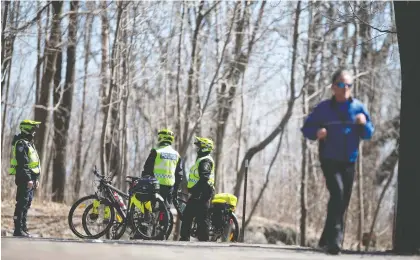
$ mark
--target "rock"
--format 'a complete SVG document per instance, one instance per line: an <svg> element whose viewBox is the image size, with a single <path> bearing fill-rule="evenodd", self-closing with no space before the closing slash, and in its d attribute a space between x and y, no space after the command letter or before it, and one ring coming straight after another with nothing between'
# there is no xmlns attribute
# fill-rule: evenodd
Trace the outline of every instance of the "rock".
<svg viewBox="0 0 420 260"><path fill-rule="evenodd" d="M260 232L251 232L247 231L246 233L245 231L245 237L244 241L245 243L262 244L268 244L268 242L264 233Z"/></svg>
<svg viewBox="0 0 420 260"><path fill-rule="evenodd" d="M275 244L280 246L284 246L287 244L284 244L284 243L280 241L276 241L276 243Z"/></svg>
<svg viewBox="0 0 420 260"><path fill-rule="evenodd" d="M296 244L297 238L297 232L292 229L288 227L282 227L279 225L271 225L265 227L265 231L264 233L266 237L270 238L271 241L280 241L286 244L287 245L292 245Z"/></svg>
<svg viewBox="0 0 420 260"><path fill-rule="evenodd" d="M275 237L271 236L268 236L267 239L268 243L271 244L278 244L276 243L280 241L277 241Z"/></svg>

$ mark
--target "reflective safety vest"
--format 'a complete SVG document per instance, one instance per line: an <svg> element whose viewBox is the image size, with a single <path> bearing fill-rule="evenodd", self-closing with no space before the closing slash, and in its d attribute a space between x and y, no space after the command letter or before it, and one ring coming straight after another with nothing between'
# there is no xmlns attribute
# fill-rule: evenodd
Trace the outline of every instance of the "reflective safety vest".
<svg viewBox="0 0 420 260"><path fill-rule="evenodd" d="M157 155L155 159L153 172L160 185L169 186L173 186L175 183L175 173L176 169L180 156L178 152L173 149L170 145L166 146L155 148Z"/></svg>
<svg viewBox="0 0 420 260"><path fill-rule="evenodd" d="M209 159L212 163L212 167L210 177L208 181L208 184L212 186L214 186L214 171L215 167L214 166L214 162L213 158L209 155L202 157L197 159L196 163L194 164L190 170L189 176L188 183L187 187L190 188L194 187L196 185L200 178L199 174L198 169L200 162L204 159Z"/></svg>
<svg viewBox="0 0 420 260"><path fill-rule="evenodd" d="M12 151L11 166L9 169L9 174L12 175L16 175L17 160L16 159L16 146L19 142L23 142L27 145L29 149L28 154L29 162L26 166L35 174L39 174L41 170L41 166L39 156L32 143L23 139L19 140L18 140L12 148Z"/></svg>

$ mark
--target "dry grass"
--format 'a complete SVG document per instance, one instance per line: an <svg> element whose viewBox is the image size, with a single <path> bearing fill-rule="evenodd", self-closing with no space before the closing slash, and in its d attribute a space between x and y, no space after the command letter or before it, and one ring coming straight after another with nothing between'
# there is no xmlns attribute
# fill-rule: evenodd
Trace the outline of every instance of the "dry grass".
<svg viewBox="0 0 420 260"><path fill-rule="evenodd" d="M70 230L68 226L67 217L70 207L67 205L45 201L34 201L28 214L28 227L31 233L37 234L43 237L73 238L76 238ZM15 204L15 201L11 200L4 200L1 204L1 226L2 232L13 233L14 226L13 223L13 216Z"/></svg>

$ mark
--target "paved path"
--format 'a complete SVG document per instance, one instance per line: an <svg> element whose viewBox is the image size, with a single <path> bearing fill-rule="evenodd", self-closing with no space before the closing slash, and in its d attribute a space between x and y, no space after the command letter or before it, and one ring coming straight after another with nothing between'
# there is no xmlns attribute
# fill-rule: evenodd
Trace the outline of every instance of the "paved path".
<svg viewBox="0 0 420 260"><path fill-rule="evenodd" d="M34 238L28 239L24 238L2 237L1 242L1 260L79 260L88 259L113 260L122 259L126 260L133 259L162 260L174 259L179 260L216 260L220 259L229 260L238 260L281 259L295 260L300 259L304 260L333 259L390 259L394 260L403 259L415 259L419 260L420 256L400 256L390 255L383 253L361 255L351 252L345 252L338 256L330 256L307 248L303 248L286 246L243 244L210 243L190 242L158 241L120 241L98 240L58 239Z"/></svg>

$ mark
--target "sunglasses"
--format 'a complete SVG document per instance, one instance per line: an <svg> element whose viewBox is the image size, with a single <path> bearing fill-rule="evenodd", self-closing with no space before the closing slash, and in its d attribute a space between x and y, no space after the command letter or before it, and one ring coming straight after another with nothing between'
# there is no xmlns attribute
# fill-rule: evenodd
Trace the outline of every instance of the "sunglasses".
<svg viewBox="0 0 420 260"><path fill-rule="evenodd" d="M343 82L339 82L335 84L340 88L345 88L347 85L350 89L352 86L352 84L347 84Z"/></svg>

